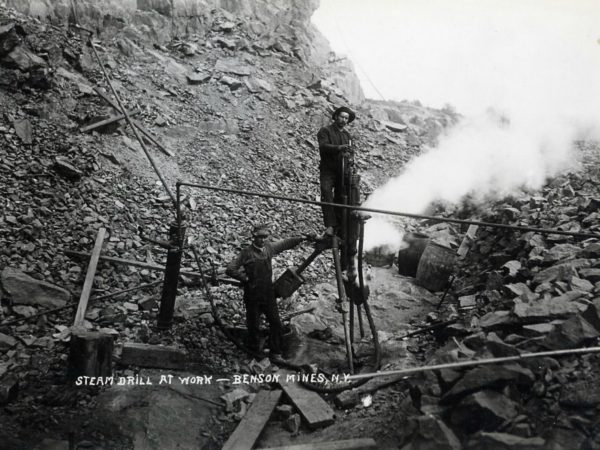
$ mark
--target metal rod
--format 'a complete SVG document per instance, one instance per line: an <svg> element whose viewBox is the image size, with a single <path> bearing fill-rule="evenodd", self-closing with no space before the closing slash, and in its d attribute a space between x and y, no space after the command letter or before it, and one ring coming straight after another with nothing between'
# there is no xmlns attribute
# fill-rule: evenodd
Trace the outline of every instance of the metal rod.
<svg viewBox="0 0 600 450"><path fill-rule="evenodd" d="M353 210L420 219L442 222L473 225L495 228L500 228L523 231L531 231L546 234L555 234L586 238L595 238L600 239L600 234L572 232L559 230L529 227L468 220L456 219L393 211L349 205L343 205L336 203L323 202L291 197L229 188L225 188L193 183L179 182L183 186L187 186L202 189L233 193L243 195L254 196L315 205L320 206L328 206Z"/></svg>
<svg viewBox="0 0 600 450"><path fill-rule="evenodd" d="M101 59L96 50L91 35L88 37L89 43L101 69L109 87L119 106L120 110L125 117L126 121L131 127L145 154L164 187L174 205L177 202L166 181L144 143L139 133L128 112L123 105L121 100L113 85L103 64Z"/></svg>
<svg viewBox="0 0 600 450"><path fill-rule="evenodd" d="M524 354L517 356L494 358L485 359L442 364L436 365L397 370L382 371L378 372L352 375L348 376L348 380L353 380L393 375L406 375L431 370L449 369L482 365L496 364L535 358L551 356L558 356L591 353L596 353L600 352L600 347L583 348L551 351Z"/></svg>

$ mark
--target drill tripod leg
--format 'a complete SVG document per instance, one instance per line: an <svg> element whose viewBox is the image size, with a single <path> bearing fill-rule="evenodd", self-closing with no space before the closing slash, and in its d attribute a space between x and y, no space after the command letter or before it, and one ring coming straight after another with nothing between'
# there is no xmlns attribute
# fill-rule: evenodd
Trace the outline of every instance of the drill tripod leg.
<svg viewBox="0 0 600 450"><path fill-rule="evenodd" d="M338 240L334 235L333 240L333 246L332 250L336 275L338 291L341 303L341 307L347 358L348 366L351 373L354 373L352 344L351 346L350 335L347 311L347 299L343 282L340 259Z"/></svg>

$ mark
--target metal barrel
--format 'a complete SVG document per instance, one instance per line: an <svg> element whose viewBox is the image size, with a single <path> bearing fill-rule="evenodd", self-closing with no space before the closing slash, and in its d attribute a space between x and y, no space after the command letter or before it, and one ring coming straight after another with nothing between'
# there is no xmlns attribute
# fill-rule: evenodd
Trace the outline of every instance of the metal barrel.
<svg viewBox="0 0 600 450"><path fill-rule="evenodd" d="M424 251L429 241L429 236L421 233L409 233L404 236L404 240L408 245L407 247L399 250L397 260L398 269L400 274L405 276L416 277L418 266Z"/></svg>
<svg viewBox="0 0 600 450"><path fill-rule="evenodd" d="M456 251L452 249L430 241L425 248L422 255L417 269L416 282L419 285L433 292L440 291L447 285L449 276L454 270L454 265L456 257Z"/></svg>

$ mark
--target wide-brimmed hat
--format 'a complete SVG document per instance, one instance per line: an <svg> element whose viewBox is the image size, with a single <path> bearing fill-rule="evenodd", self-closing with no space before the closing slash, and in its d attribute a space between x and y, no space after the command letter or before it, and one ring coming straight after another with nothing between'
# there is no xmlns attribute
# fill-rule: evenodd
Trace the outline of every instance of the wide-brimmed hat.
<svg viewBox="0 0 600 450"><path fill-rule="evenodd" d="M252 236L259 236L266 237L270 236L270 233L268 225L262 224L253 227L252 234Z"/></svg>
<svg viewBox="0 0 600 450"><path fill-rule="evenodd" d="M338 114L342 112L345 112L349 114L348 124L354 121L356 116L356 114L349 108L345 106L343 106L338 108L333 112L332 117L335 120Z"/></svg>

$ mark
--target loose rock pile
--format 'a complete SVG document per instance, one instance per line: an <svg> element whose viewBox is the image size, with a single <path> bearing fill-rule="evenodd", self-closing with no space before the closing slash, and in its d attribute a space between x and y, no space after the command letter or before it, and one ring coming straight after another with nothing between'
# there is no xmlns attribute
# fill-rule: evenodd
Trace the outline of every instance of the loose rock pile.
<svg viewBox="0 0 600 450"><path fill-rule="evenodd" d="M26 431L30 425L47 434L65 435L51 417L77 421L82 411L93 405L93 391L64 389L64 374L74 307L55 314L41 314L49 307L76 305L87 263L65 256L67 250L90 252L99 227L108 229L102 255L164 265L165 253L142 239L142 235L164 240L174 216L170 202L132 134L119 120L84 135L79 129L116 114L95 92L96 85L109 92L84 34L58 26L46 24L0 7L0 164L2 211L0 215L0 281L2 288L1 322L12 324L0 329L0 404L8 403L2 433L14 439L33 439ZM344 79L356 78L345 60L330 59L321 67L312 66L310 32L298 46L290 42L285 30L256 39L256 33L220 9L210 13L201 38L189 35L167 46L132 31L93 42L128 110L137 112L136 119L176 156L172 159L152 149L153 155L172 189L178 179L313 199L318 199L318 153L314 136L319 126L329 122L333 108L358 96L344 88ZM183 277L176 307L176 324L171 332L159 333L154 330L160 288L129 293L94 304L93 297L161 279L160 273L140 268L99 263L84 327L114 334L119 344L126 341L183 346L202 356L201 363L222 374L239 370L238 355L223 339L210 318L208 305L189 278ZM204 262L219 272L246 241L251 223L270 221L277 237L320 228L320 211L278 202L189 190L183 193L188 235L200 248ZM387 104L382 114L379 104L354 105L360 116L354 131L360 139L359 165L371 190L431 139L431 121L449 126L457 116L408 103ZM237 288L219 287L213 291L227 321L233 325L244 322ZM275 261L278 272L299 261L306 248ZM305 273L314 280L330 277L329 267L315 266ZM184 259L183 270L197 270L189 252ZM407 122L405 127L383 125L384 121Z"/></svg>
<svg viewBox="0 0 600 450"><path fill-rule="evenodd" d="M598 344L600 333L600 285L598 275L600 249L597 239L577 239L568 236L484 229L479 234L458 275L455 285L456 299L447 312L463 317L460 322L445 328L437 337L447 344L435 352L428 364L439 364L475 359L510 357L527 353L568 349ZM501 365L487 365L461 370L444 369L410 380L412 403L423 416L414 413L408 420L402 439L409 443L405 448L597 448L600 435L600 398L593 374L600 365L600 358L596 353L579 356L535 358ZM540 192L517 197L479 212L484 221L588 233L598 232L598 199L594 180L598 177L594 144L580 144L586 163L582 171L556 178Z"/></svg>

